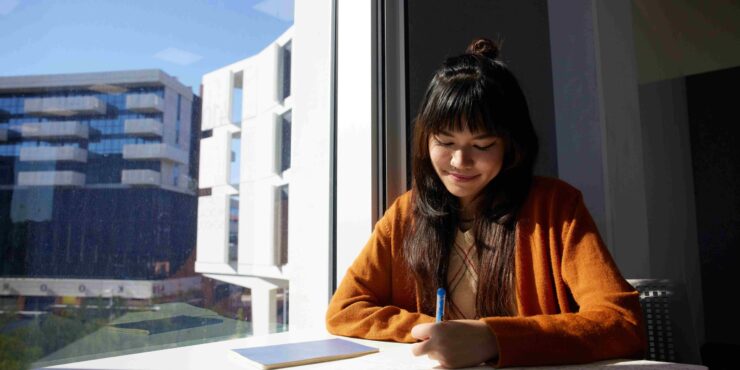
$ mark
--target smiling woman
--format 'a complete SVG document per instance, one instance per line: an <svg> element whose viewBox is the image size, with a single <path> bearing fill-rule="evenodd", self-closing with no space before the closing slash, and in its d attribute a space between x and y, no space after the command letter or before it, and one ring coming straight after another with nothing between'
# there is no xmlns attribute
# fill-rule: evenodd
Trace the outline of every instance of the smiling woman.
<svg viewBox="0 0 740 370"><path fill-rule="evenodd" d="M560 180L532 176L538 145L522 90L509 68L497 59L498 45L484 38L472 41L465 54L447 59L435 74L422 101L414 127L412 190L398 198L378 223L368 243L347 272L330 303L326 318L329 331L336 334L372 339L414 342L411 352L438 360L443 367L467 367L490 361L500 366L522 366L588 362L612 358L639 356L645 349L643 321L637 293L622 277L600 238L579 191ZM447 290L445 322L434 322L435 293L439 287Z"/></svg>

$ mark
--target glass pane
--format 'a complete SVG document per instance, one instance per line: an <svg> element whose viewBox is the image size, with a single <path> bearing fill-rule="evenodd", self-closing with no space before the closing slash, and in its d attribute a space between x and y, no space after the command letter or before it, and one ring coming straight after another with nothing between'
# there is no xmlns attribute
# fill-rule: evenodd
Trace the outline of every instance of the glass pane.
<svg viewBox="0 0 740 370"><path fill-rule="evenodd" d="M280 67L281 73L282 98L285 99L291 95L291 69L292 47L292 42L288 41L285 45L281 50L281 63Z"/></svg>
<svg viewBox="0 0 740 370"><path fill-rule="evenodd" d="M251 164L241 163L241 150L254 143L274 141L269 134L242 141L242 127L261 114L254 107L276 106L280 113L291 109L283 99L289 95L293 0L109 2L82 0L73 2L0 0L0 139L0 365L3 369L38 367L206 342L287 329L288 282L280 276L268 276L279 283L269 291L252 287L241 269L263 262L250 257L270 253L278 243L273 237L258 245L238 230L274 232L276 224L240 225L239 220L254 220L240 214L239 202L260 199L259 186L240 177ZM272 52L272 62L228 72L219 94L207 95L213 86L208 78L226 67L263 61ZM252 303L256 294L268 296L272 311L265 317L253 318ZM239 242L248 245L247 250L262 249L269 252L239 255ZM257 193L247 196L239 195L241 184ZM270 83L256 84L259 76L268 76ZM257 102L258 97L270 97L274 104L265 101ZM282 262L269 260L276 267Z"/></svg>
<svg viewBox="0 0 740 370"><path fill-rule="evenodd" d="M279 144L281 149L280 154L280 172L284 171L290 168L291 158L291 134L292 112L288 111L281 116L280 121L281 128L280 133L280 142Z"/></svg>
<svg viewBox="0 0 740 370"><path fill-rule="evenodd" d="M277 255L276 262L281 266L288 263L288 233L289 199L289 185L284 185L277 188L276 201L276 211L277 215L276 219L277 245L276 251Z"/></svg>
<svg viewBox="0 0 740 370"><path fill-rule="evenodd" d="M238 239L239 231L238 233L239 223L239 195L231 195L229 201L229 230L228 234L229 238L228 245L228 262L238 262Z"/></svg>

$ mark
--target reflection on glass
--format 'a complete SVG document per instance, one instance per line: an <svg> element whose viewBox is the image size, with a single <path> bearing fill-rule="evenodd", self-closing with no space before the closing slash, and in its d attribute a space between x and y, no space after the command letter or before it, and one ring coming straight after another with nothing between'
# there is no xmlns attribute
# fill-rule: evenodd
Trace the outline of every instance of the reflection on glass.
<svg viewBox="0 0 740 370"><path fill-rule="evenodd" d="M277 249L277 256L276 260L278 266L286 265L288 262L288 242L289 198L289 185L284 185L277 188L276 211L277 215L276 219Z"/></svg>
<svg viewBox="0 0 740 370"><path fill-rule="evenodd" d="M231 122L239 127L241 124L243 106L242 108L243 100L243 71L236 72L232 75L231 98Z"/></svg>
<svg viewBox="0 0 740 370"><path fill-rule="evenodd" d="M258 327L287 328L287 282L271 291L277 302L273 313L256 326L252 314L253 288L236 280L205 278L208 268L196 268L199 234L218 233L225 242L217 259L226 265L237 260L239 205L240 196L219 186L239 183L240 122L251 106L242 106L245 74L236 75L218 119L232 125L227 136L212 122L200 121L211 109L201 101L203 76L215 69L257 55L291 28L293 1L203 2L156 1L146 5L86 0L70 3L42 0L32 2L9 1L0 3L0 148L0 357L3 369L38 367L249 335ZM199 147L210 140L224 140L219 149L234 150L235 161L203 161ZM199 175L219 165L223 184L207 184ZM279 83L276 73L273 86L262 85L249 96L274 95ZM209 223L208 215L225 215L226 224ZM212 198L220 198L221 209L207 207Z"/></svg>
<svg viewBox="0 0 740 370"><path fill-rule="evenodd" d="M228 235L229 239L228 244L228 262L238 262L238 250L239 234L238 230L239 226L239 195L232 195L229 199L229 230Z"/></svg>
<svg viewBox="0 0 740 370"><path fill-rule="evenodd" d="M230 147L231 149L230 155L229 176L229 184L233 185L238 189L240 181L241 167L241 132L231 133Z"/></svg>
<svg viewBox="0 0 740 370"><path fill-rule="evenodd" d="M291 95L291 69L292 47L292 42L288 41L281 49L280 56L280 81L279 86L281 86L281 99L285 99Z"/></svg>
<svg viewBox="0 0 740 370"><path fill-rule="evenodd" d="M280 116L280 133L279 137L280 155L280 171L281 173L289 168L291 163L291 135L292 115L292 111L288 111Z"/></svg>

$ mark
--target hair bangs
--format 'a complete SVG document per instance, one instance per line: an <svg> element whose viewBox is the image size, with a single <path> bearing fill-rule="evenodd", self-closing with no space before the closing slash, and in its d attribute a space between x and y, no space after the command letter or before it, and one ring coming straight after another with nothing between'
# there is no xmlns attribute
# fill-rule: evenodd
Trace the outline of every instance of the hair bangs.
<svg viewBox="0 0 740 370"><path fill-rule="evenodd" d="M433 104L428 104L422 116L421 120L427 128L428 132L433 135L443 132L457 132L466 130L472 133L484 133L499 136L500 131L488 99L483 98L484 88L477 83L475 79L467 78L462 82L460 78L447 82L444 88L439 89L437 96L432 98Z"/></svg>

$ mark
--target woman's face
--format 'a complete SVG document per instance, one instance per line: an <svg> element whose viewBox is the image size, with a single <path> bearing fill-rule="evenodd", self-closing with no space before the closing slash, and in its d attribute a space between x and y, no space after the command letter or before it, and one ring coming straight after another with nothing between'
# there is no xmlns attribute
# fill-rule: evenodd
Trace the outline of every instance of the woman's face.
<svg viewBox="0 0 740 370"><path fill-rule="evenodd" d="M436 172L448 191L460 199L462 208L467 207L480 193L491 180L497 176L502 167L504 152L504 143L499 137L484 133L474 133L466 130L451 132L443 131L435 135L431 135L429 139L429 149L431 161Z"/></svg>

